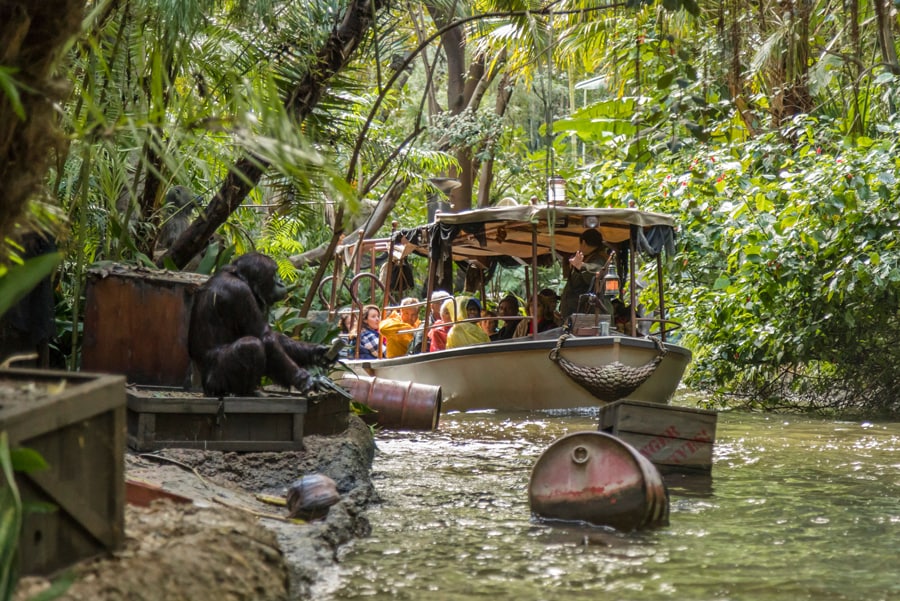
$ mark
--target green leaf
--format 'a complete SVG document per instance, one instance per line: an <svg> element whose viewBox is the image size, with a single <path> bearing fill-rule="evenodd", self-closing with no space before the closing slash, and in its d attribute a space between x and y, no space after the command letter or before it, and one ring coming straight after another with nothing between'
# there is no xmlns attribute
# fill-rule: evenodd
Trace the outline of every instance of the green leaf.
<svg viewBox="0 0 900 601"><path fill-rule="evenodd" d="M657 81L657 88L661 90L670 87L674 79L675 75L675 71L669 71L664 73L663 73Z"/></svg>
<svg viewBox="0 0 900 601"><path fill-rule="evenodd" d="M37 471L49 469L49 466L43 457L36 451L32 449L24 447L19 447L11 450L11 462L14 470L26 473L31 473Z"/></svg>
<svg viewBox="0 0 900 601"><path fill-rule="evenodd" d="M715 282L713 286L713 290L720 290L727 289L732 283L730 279L726 276L720 276Z"/></svg>
<svg viewBox="0 0 900 601"><path fill-rule="evenodd" d="M52 582L51 586L32 597L27 601L52 601L63 596L75 581L74 573L68 572Z"/></svg>
<svg viewBox="0 0 900 601"><path fill-rule="evenodd" d="M22 121L26 121L26 113L19 94L17 82L12 76L19 71L17 68L0 66L0 89L2 89L10 103L16 116Z"/></svg>
<svg viewBox="0 0 900 601"><path fill-rule="evenodd" d="M692 64L688 63L685 66L685 72L688 79L692 81L696 81L698 75L695 67Z"/></svg>
<svg viewBox="0 0 900 601"><path fill-rule="evenodd" d="M17 583L17 551L22 522L22 506L15 480L11 458L8 445L8 434L3 430L0 434L0 599L11 599Z"/></svg>
<svg viewBox="0 0 900 601"><path fill-rule="evenodd" d="M349 405L351 410L354 414L358 416L378 413L370 407L364 403L356 401L350 401Z"/></svg>
<svg viewBox="0 0 900 601"><path fill-rule="evenodd" d="M153 260L145 254L140 252L135 256L144 266L152 269L156 269L157 267Z"/></svg>
<svg viewBox="0 0 900 601"><path fill-rule="evenodd" d="M13 265L0 279L0 317L32 290L43 279L49 275L62 259L62 253L49 253L26 260L20 265Z"/></svg>
<svg viewBox="0 0 900 601"><path fill-rule="evenodd" d="M37 501L23 501L22 506L24 513L30 513L47 514L57 512L60 508L53 503Z"/></svg>

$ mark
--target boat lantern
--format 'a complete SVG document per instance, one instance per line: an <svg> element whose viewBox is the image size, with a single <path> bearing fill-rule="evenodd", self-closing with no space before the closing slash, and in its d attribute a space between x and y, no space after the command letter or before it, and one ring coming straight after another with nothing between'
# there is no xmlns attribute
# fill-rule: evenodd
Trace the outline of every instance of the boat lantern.
<svg viewBox="0 0 900 601"><path fill-rule="evenodd" d="M566 181L561 177L557 176L553 176L548 179L548 205L557 205L561 206L566 204Z"/></svg>
<svg viewBox="0 0 900 601"><path fill-rule="evenodd" d="M610 297L617 297L620 292L620 282L614 262L610 262L607 273L604 277L604 295Z"/></svg>

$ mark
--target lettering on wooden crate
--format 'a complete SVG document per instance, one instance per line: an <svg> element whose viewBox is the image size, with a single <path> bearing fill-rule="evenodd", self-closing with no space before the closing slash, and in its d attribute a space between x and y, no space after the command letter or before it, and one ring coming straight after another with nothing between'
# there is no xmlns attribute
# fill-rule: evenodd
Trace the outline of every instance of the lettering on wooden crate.
<svg viewBox="0 0 900 601"><path fill-rule="evenodd" d="M712 438L705 428L704 428L695 436L693 440L700 442L712 442Z"/></svg>
<svg viewBox="0 0 900 601"><path fill-rule="evenodd" d="M670 425L661 435L653 439L644 446L639 451L646 456L651 455L661 450L666 446L668 439L678 437L678 430L674 425Z"/></svg>
<svg viewBox="0 0 900 601"><path fill-rule="evenodd" d="M687 459L698 450L697 446L694 441L688 441L673 452L669 459L677 463Z"/></svg>

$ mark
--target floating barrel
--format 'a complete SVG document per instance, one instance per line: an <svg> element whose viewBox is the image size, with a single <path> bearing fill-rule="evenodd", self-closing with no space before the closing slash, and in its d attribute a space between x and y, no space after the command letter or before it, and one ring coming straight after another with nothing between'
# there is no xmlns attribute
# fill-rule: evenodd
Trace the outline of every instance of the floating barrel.
<svg viewBox="0 0 900 601"><path fill-rule="evenodd" d="M529 485L529 498L532 514L543 519L586 522L595 525L603 525L626 531L649 527L668 525L668 494L660 474L654 465L630 445L607 433L586 431L571 434L558 439L541 455L533 468Z"/></svg>
<svg viewBox="0 0 900 601"><path fill-rule="evenodd" d="M366 405L377 412L370 418L380 427L407 430L435 430L438 426L442 400L441 388L437 386L370 377L348 375L339 381L340 385L349 391L355 400Z"/></svg>

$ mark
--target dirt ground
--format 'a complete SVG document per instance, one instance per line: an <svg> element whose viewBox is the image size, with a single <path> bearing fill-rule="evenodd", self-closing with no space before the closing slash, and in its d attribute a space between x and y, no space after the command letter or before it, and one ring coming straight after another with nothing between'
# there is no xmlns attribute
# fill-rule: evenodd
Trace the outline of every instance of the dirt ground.
<svg viewBox="0 0 900 601"><path fill-rule="evenodd" d="M378 500L370 478L375 443L367 426L354 416L347 431L341 435L305 437L305 451L278 453L232 453L171 449L151 454L127 454L126 478L141 481L187 498L193 502L155 501L148 507L126 506L126 546L114 555L80 563L69 570L74 580L60 599L77 601L96 600L176 600L205 601L310 599L335 583L338 549L347 542L371 533L364 512L367 505ZM328 476L336 482L341 499L322 520L298 523L287 519L287 508L273 503L269 497L283 498L292 481L313 472ZM48 579L29 577L21 580L14 601L24 601L52 586Z"/></svg>

